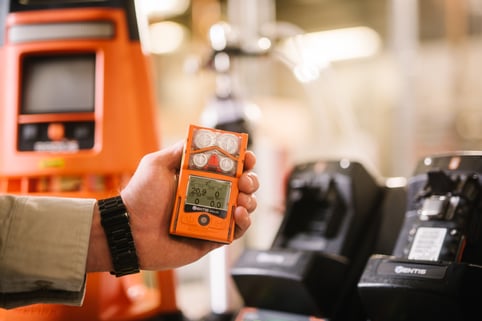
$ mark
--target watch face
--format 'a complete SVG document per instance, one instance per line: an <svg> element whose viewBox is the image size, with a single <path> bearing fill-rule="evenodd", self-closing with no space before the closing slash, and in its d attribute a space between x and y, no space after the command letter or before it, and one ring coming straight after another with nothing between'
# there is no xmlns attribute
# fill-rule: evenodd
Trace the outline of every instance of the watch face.
<svg viewBox="0 0 482 321"><path fill-rule="evenodd" d="M207 208L209 209L226 211L231 189L231 182L215 179L196 176L189 176L188 188L186 198L186 205L191 205L195 208Z"/></svg>

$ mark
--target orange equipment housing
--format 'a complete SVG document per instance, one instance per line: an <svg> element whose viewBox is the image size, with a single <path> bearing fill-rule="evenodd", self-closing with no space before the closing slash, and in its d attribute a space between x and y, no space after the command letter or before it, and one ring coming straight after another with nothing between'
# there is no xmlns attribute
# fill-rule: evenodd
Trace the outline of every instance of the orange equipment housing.
<svg viewBox="0 0 482 321"><path fill-rule="evenodd" d="M134 0L8 0L0 2L0 24L3 28L0 37L0 193L98 198L114 196L130 177L142 156L159 148L159 139L156 129L155 102L148 58L142 52L137 26ZM174 271L145 272L116 279L108 273L93 273L88 275L86 296L82 307L40 304L9 310L0 309L0 321L107 320L139 320L162 314L177 313Z"/></svg>

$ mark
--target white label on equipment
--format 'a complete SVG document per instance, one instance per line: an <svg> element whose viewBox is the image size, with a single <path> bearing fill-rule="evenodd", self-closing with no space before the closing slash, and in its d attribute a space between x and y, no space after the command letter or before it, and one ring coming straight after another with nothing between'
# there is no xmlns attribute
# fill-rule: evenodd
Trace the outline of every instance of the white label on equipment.
<svg viewBox="0 0 482 321"><path fill-rule="evenodd" d="M445 236L447 229L443 228L423 227L417 228L417 231L409 254L408 259L415 260L423 260L434 261L438 260Z"/></svg>

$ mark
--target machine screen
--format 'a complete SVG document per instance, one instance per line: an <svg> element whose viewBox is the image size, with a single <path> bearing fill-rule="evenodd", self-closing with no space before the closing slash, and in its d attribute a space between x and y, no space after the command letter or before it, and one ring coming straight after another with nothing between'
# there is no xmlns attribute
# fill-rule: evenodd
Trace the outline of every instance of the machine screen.
<svg viewBox="0 0 482 321"><path fill-rule="evenodd" d="M220 210L226 211L231 188L231 182L195 176L190 176L189 178L187 195L186 200L186 204Z"/></svg>
<svg viewBox="0 0 482 321"><path fill-rule="evenodd" d="M95 99L95 54L73 54L69 55L28 56L24 58L22 72L23 76L22 81L22 114L66 113L71 112L93 112Z"/></svg>

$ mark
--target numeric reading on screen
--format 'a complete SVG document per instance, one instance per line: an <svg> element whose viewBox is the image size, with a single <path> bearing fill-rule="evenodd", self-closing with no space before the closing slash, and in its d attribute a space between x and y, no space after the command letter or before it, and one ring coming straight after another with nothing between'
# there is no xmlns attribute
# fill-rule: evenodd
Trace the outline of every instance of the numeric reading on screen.
<svg viewBox="0 0 482 321"><path fill-rule="evenodd" d="M197 205L217 209L227 210L227 205L229 198L231 188L231 184L230 182L195 176L190 176L188 186L188 192L186 198L186 203L192 205Z"/></svg>

